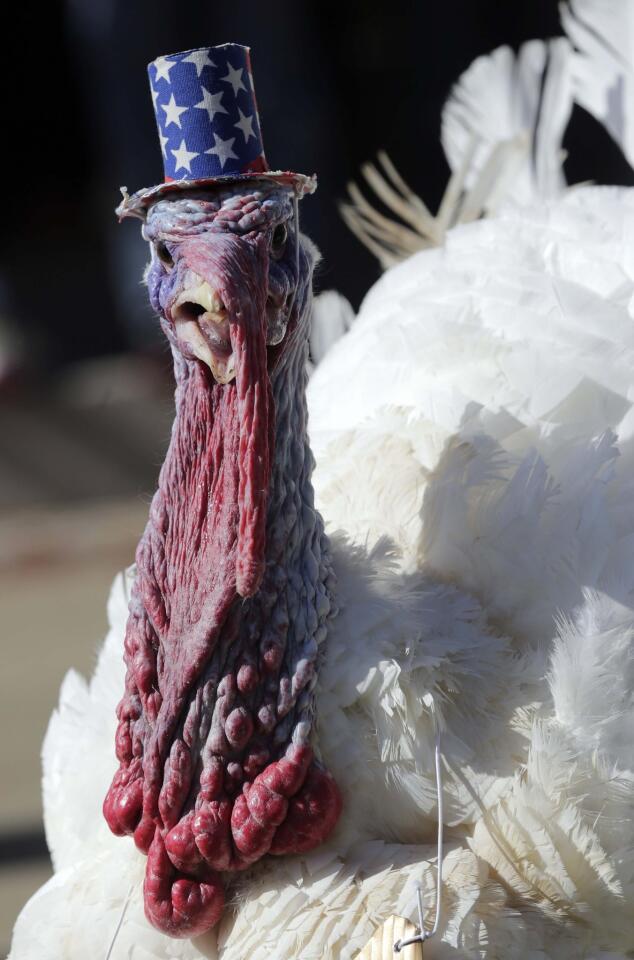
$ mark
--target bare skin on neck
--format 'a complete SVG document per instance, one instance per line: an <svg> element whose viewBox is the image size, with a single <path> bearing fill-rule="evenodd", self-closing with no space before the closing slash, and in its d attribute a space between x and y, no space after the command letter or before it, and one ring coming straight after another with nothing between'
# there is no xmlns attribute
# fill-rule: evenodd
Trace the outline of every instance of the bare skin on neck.
<svg viewBox="0 0 634 960"><path fill-rule="evenodd" d="M213 193L189 193L151 207L144 230L154 252L147 278L151 301L173 350L176 381L176 413L171 442L137 555L137 573L125 639L126 685L119 707L116 752L120 765L104 803L104 815L115 834L130 834L148 855L145 888L146 915L156 927L173 936L190 937L203 932L219 920L225 899L222 873L241 871L265 855L303 852L319 844L334 828L342 805L333 777L315 760L312 743L315 686L319 656L334 609L334 581L321 519L314 509L310 479L312 459L306 440L305 367L312 259L309 246L294 234L292 196L287 188L253 182Z"/></svg>

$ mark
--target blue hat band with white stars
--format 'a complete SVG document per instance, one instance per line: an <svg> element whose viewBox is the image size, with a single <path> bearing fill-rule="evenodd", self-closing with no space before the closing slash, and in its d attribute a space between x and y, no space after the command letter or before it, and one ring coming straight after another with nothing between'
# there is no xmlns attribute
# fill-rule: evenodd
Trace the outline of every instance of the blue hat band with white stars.
<svg viewBox="0 0 634 960"><path fill-rule="evenodd" d="M227 44L216 47L201 48L158 58L147 66L164 162L165 181L197 180L220 177L236 177L269 169L265 158L251 72L249 48L238 44Z"/></svg>

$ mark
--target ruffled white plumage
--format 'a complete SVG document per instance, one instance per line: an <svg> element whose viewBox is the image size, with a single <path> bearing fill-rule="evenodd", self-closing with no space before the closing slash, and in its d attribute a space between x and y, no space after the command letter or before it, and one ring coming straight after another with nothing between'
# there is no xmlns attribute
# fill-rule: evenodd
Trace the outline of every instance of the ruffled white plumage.
<svg viewBox="0 0 634 960"><path fill-rule="evenodd" d="M114 755L108 760L116 729L116 717L111 708L118 700L124 677L121 642L125 629L129 591L129 574L120 574L114 582L108 604L109 632L100 652L94 675L89 684L74 670L69 671L62 684L58 708L51 717L43 746L43 793L45 824L48 845L55 870L65 869L81 858L86 845L107 846L114 840L103 818L95 819L95 810L99 809L116 768ZM89 769L87 765L92 755L100 759Z"/></svg>
<svg viewBox="0 0 634 960"><path fill-rule="evenodd" d="M455 84L442 111L441 138L452 173L435 217L421 198L405 183L384 151L379 151L376 164L365 162L360 172L391 217L369 203L355 182L348 185L349 201L340 205L341 214L350 228L386 269L420 250L444 244L450 227L496 213L510 198L525 204L537 199L553 199L565 189L563 137L573 110L573 65L577 63L568 38L559 38L544 42L535 39L524 44L516 54L506 45L476 59Z"/></svg>
<svg viewBox="0 0 634 960"><path fill-rule="evenodd" d="M467 190L477 189L478 179L491 180L496 188L484 198L483 208L492 213L509 194L523 204L538 198L549 199L558 195L565 186L562 168L562 141L572 108L571 72L570 67L571 47L567 38L557 38L546 43L536 39L523 44L517 55L507 46L500 47L490 55L477 58L455 85L443 111L441 137L444 150L453 172L459 170L468 154L472 157L463 183ZM508 166L502 177L498 175L505 162Z"/></svg>
<svg viewBox="0 0 634 960"><path fill-rule="evenodd" d="M630 163L634 163L634 8L627 0L569 0L560 7L562 24L575 49L575 53L571 63L571 73L575 100L596 118L607 129Z"/></svg>

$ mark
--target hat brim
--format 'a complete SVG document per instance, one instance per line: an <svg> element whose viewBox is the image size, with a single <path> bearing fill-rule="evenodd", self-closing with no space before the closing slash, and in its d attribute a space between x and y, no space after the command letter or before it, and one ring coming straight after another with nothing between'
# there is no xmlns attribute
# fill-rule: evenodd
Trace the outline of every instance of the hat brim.
<svg viewBox="0 0 634 960"><path fill-rule="evenodd" d="M115 211L120 220L131 216L144 219L149 207L160 199L174 193L180 193L213 185L250 180L264 180L292 187L298 198L315 191L317 184L316 175L309 176L288 171L254 172L189 180L173 180L148 188L142 189L129 196L125 187L121 187L123 199Z"/></svg>

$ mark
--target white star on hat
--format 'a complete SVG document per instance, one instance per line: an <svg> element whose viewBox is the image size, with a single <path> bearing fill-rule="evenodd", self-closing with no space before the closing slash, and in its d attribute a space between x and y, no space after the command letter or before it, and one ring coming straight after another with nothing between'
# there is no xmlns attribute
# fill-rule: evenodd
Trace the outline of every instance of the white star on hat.
<svg viewBox="0 0 634 960"><path fill-rule="evenodd" d="M166 155L166 145L169 139L169 137L163 135L159 129L159 138L162 152L165 157Z"/></svg>
<svg viewBox="0 0 634 960"><path fill-rule="evenodd" d="M214 147L205 150L205 153L210 154L217 154L221 164L221 169L223 169L227 159L231 158L238 159L238 155L233 152L232 147L236 137L224 140L214 133Z"/></svg>
<svg viewBox="0 0 634 960"><path fill-rule="evenodd" d="M205 51L194 51L188 56L182 59L181 63L192 63L196 68L198 78L201 76L202 70L205 66L215 67L216 65L209 57L208 51L204 50Z"/></svg>
<svg viewBox="0 0 634 960"><path fill-rule="evenodd" d="M237 96L238 91L241 89L246 90L247 89L242 80L243 68L234 69L227 61L228 74L220 79L231 84L234 92L234 96Z"/></svg>
<svg viewBox="0 0 634 960"><path fill-rule="evenodd" d="M174 155L176 163L175 168L176 173L180 169L184 169L188 172L191 172L191 161L200 154L198 153L189 151L186 146L185 140L183 138L181 141L180 147L177 149L170 148L170 152Z"/></svg>
<svg viewBox="0 0 634 960"><path fill-rule="evenodd" d="M213 121L215 113L222 113L227 114L228 112L221 104L223 93L212 94L202 85L203 99L198 103L194 105L197 109L207 110L210 121Z"/></svg>
<svg viewBox="0 0 634 960"><path fill-rule="evenodd" d="M167 104L160 105L165 112L166 116L165 123L165 127L169 126L172 123L176 124L180 129L181 125L180 115L188 109L186 106L182 107L176 104L173 92Z"/></svg>
<svg viewBox="0 0 634 960"><path fill-rule="evenodd" d="M241 130L245 139L246 144L251 136L257 139L256 135L253 129L253 122L254 118L253 115L249 116L245 115L238 107L238 112L240 116L240 120L233 125Z"/></svg>
<svg viewBox="0 0 634 960"><path fill-rule="evenodd" d="M151 95L152 99L154 108L156 112L156 109L157 99L159 95L159 90L158 92L150 82L150 84Z"/></svg>
<svg viewBox="0 0 634 960"><path fill-rule="evenodd" d="M159 57L154 64L156 70L155 81L156 82L161 78L165 79L168 83L170 82L169 71L176 65L176 61L171 61L164 57Z"/></svg>

